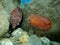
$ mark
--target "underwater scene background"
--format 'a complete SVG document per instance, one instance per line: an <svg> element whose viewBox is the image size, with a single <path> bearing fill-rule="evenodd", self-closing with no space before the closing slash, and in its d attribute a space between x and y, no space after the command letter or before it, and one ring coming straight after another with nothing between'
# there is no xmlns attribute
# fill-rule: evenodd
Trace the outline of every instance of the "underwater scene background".
<svg viewBox="0 0 60 45"><path fill-rule="evenodd" d="M24 0L20 1L22 2L22 8L23 8L25 3L29 3L33 1L31 0Z"/></svg>
<svg viewBox="0 0 60 45"><path fill-rule="evenodd" d="M0 45L60 45L60 0L0 0Z"/></svg>

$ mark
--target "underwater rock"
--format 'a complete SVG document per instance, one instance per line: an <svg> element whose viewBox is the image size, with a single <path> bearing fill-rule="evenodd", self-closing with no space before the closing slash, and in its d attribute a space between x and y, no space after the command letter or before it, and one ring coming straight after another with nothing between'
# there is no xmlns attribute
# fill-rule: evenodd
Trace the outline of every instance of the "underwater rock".
<svg viewBox="0 0 60 45"><path fill-rule="evenodd" d="M60 43L52 41L51 40L51 45L60 45Z"/></svg>
<svg viewBox="0 0 60 45"><path fill-rule="evenodd" d="M50 40L46 37L41 37L40 40L41 40L43 44L41 45L50 45Z"/></svg>
<svg viewBox="0 0 60 45"><path fill-rule="evenodd" d="M50 45L50 40L46 37L38 37L35 35L31 35L31 37L30 37L32 41L32 44L35 45Z"/></svg>
<svg viewBox="0 0 60 45"><path fill-rule="evenodd" d="M3 8L10 14L12 10L16 7L14 3L13 4L13 0L3 0L2 2L1 0Z"/></svg>
<svg viewBox="0 0 60 45"><path fill-rule="evenodd" d="M19 42L20 45L31 45L30 39L28 34L26 34L28 33L22 30L24 29L19 28L17 29L13 32L12 31L12 36L15 40Z"/></svg>
<svg viewBox="0 0 60 45"><path fill-rule="evenodd" d="M60 45L60 43L59 42L55 42L50 40L46 37L38 37L35 35L31 35L30 37L31 39L32 45Z"/></svg>
<svg viewBox="0 0 60 45"><path fill-rule="evenodd" d="M9 27L9 21L4 17L0 15L0 36L2 36L8 31Z"/></svg>
<svg viewBox="0 0 60 45"><path fill-rule="evenodd" d="M22 10L18 7L16 7L11 13L10 17L10 21L12 26L12 28L16 28L16 26L18 26L22 19Z"/></svg>
<svg viewBox="0 0 60 45"><path fill-rule="evenodd" d="M1 2L0 3L0 36L3 36L9 29L9 15L4 9Z"/></svg>
<svg viewBox="0 0 60 45"><path fill-rule="evenodd" d="M51 42L52 45L56 45L46 37L38 37L35 35L28 36L30 35L26 34L28 33L22 30L24 29L19 28L17 29L12 32L12 36L9 38L5 38L0 40L0 45L50 45ZM57 42L56 44L58 44Z"/></svg>
<svg viewBox="0 0 60 45"><path fill-rule="evenodd" d="M24 31L22 30L24 29L19 28L17 29L16 30L12 32L12 35L13 37L16 36L18 37L22 35Z"/></svg>
<svg viewBox="0 0 60 45"><path fill-rule="evenodd" d="M51 27L51 22L48 18L41 16L34 14L30 14L29 21L29 22L31 25L32 26L42 30L49 30Z"/></svg>
<svg viewBox="0 0 60 45"><path fill-rule="evenodd" d="M12 32L12 36L18 38L21 43L24 43L26 40L27 42L27 40L29 37L27 33L28 32L23 31L23 29L19 28L17 29L16 30Z"/></svg>
<svg viewBox="0 0 60 45"><path fill-rule="evenodd" d="M13 45L13 42L9 39L5 38L7 39L4 39L0 40L0 45Z"/></svg>
<svg viewBox="0 0 60 45"><path fill-rule="evenodd" d="M32 45L42 45L42 43L40 39L35 35L31 35L30 37L31 39Z"/></svg>
<svg viewBox="0 0 60 45"><path fill-rule="evenodd" d="M24 16L23 14L23 19L21 27L25 30L28 31L29 30L33 30L34 34L36 34L38 36L46 36L50 39L53 40L60 40L60 35L59 37L60 33L60 23L59 25L60 17L60 12L59 14L60 10L59 11L60 7L59 9L60 5L60 0L32 0L34 1L29 4L26 4L23 10ZM37 29L30 26L29 25L27 22L28 22L28 18L30 15L28 14L38 14L39 16L43 16L49 18L52 24L51 28L49 29L51 30L45 31L40 30L42 29ZM23 25L24 25L24 26L23 27ZM57 38L58 39L56 39L56 38Z"/></svg>

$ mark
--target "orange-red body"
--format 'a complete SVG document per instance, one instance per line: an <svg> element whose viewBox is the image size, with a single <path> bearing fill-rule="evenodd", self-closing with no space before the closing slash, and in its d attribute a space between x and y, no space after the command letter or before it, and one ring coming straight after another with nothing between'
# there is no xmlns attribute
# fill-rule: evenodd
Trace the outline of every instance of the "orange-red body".
<svg viewBox="0 0 60 45"><path fill-rule="evenodd" d="M30 15L29 22L31 26L38 28L42 30L49 30L51 26L51 21L47 18L39 15L31 14Z"/></svg>

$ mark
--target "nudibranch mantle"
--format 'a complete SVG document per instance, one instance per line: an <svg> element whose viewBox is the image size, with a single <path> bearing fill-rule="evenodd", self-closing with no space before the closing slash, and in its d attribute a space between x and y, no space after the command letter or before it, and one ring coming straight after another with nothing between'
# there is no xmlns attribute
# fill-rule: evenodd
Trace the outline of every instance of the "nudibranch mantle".
<svg viewBox="0 0 60 45"><path fill-rule="evenodd" d="M46 18L46 17L34 14L30 14L29 19L29 24L32 26L42 30L49 30L51 27L51 23L50 19Z"/></svg>

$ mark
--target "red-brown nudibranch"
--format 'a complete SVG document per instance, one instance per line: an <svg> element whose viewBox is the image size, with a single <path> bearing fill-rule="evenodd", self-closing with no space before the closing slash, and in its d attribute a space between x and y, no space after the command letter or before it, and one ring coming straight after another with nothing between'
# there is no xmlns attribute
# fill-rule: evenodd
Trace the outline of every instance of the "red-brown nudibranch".
<svg viewBox="0 0 60 45"><path fill-rule="evenodd" d="M22 12L21 8L17 7L11 12L10 19L10 20L12 27L12 28L16 28L16 26L18 26L22 19Z"/></svg>
<svg viewBox="0 0 60 45"><path fill-rule="evenodd" d="M30 14L29 21L30 25L39 29L44 30L49 30L51 27L51 22L48 18L38 15L34 14Z"/></svg>

